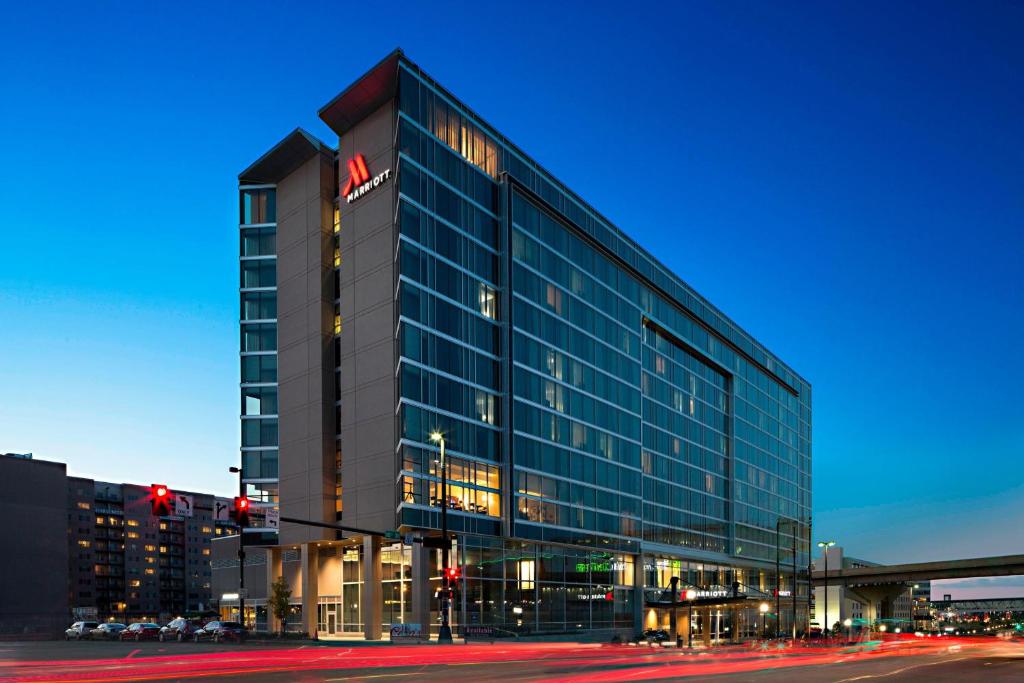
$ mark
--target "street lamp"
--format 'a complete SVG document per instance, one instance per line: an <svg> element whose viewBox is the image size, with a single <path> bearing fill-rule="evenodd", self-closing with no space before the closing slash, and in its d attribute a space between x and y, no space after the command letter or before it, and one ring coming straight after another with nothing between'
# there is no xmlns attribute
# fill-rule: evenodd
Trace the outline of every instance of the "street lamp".
<svg viewBox="0 0 1024 683"><path fill-rule="evenodd" d="M693 628L692 613L692 607L693 601L697 596L697 591L691 588L687 590L685 596L688 603L688 648L692 650L692 632Z"/></svg>
<svg viewBox="0 0 1024 683"><path fill-rule="evenodd" d="M910 600L910 611L909 613L911 629L912 631L916 627L914 613L916 602L916 598L915 591L920 587L919 584L913 584L912 586Z"/></svg>
<svg viewBox="0 0 1024 683"><path fill-rule="evenodd" d="M766 637L767 633L766 624L766 615L770 608L767 602L762 602L759 606L759 610L761 614L762 618L762 637Z"/></svg>
<svg viewBox="0 0 1024 683"><path fill-rule="evenodd" d="M836 544L835 541L822 541L817 543L818 547L823 549L824 563L824 602L823 625L823 635L827 635L829 631L828 612L828 549Z"/></svg>
<svg viewBox="0 0 1024 683"><path fill-rule="evenodd" d="M843 625L848 628L848 642L852 640L852 619L848 618L843 621Z"/></svg>
<svg viewBox="0 0 1024 683"><path fill-rule="evenodd" d="M440 453L441 485L441 521L442 543L442 584L441 607L441 622L438 639L438 643L452 643L453 639L449 621L449 597L450 587L448 574L449 558L449 546L447 526L447 511L448 505L447 482L447 467L445 453L445 439L439 431L435 431L430 434L430 440L439 445Z"/></svg>
<svg viewBox="0 0 1024 683"><path fill-rule="evenodd" d="M239 568L239 590L238 594L239 610L239 622L244 628L246 624L244 609L245 590L244 577L244 569L245 555L243 541L244 535L241 523L239 522L238 548ZM243 479L243 472L241 467L230 466L228 472L239 475L239 496L243 498L246 494Z"/></svg>

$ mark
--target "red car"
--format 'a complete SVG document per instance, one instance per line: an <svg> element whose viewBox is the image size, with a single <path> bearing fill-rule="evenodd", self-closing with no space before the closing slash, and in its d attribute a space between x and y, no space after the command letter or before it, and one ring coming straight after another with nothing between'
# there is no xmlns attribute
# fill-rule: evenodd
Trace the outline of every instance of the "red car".
<svg viewBox="0 0 1024 683"><path fill-rule="evenodd" d="M120 640L133 640L137 642L143 640L157 640L161 630L159 625L154 623L134 623L120 632Z"/></svg>

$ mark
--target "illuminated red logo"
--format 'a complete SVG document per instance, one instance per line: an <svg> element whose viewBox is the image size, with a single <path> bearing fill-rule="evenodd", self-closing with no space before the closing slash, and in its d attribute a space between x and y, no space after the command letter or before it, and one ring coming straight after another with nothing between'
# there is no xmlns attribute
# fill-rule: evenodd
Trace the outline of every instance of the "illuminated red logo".
<svg viewBox="0 0 1024 683"><path fill-rule="evenodd" d="M350 175L347 183L342 190L342 195L348 195L357 187L367 182L370 178L364 156L362 154L358 154L347 162L348 168Z"/></svg>
<svg viewBox="0 0 1024 683"><path fill-rule="evenodd" d="M391 170L390 168L373 176L369 172L365 158L362 154L356 154L352 159L348 160L347 165L349 173L349 179L341 190L341 195L345 197L348 203L352 202L378 186L389 179Z"/></svg>

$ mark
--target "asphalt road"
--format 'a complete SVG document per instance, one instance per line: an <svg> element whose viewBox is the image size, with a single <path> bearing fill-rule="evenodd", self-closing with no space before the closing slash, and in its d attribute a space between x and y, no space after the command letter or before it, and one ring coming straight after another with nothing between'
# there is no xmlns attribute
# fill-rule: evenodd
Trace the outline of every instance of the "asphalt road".
<svg viewBox="0 0 1024 683"><path fill-rule="evenodd" d="M94 642L0 643L0 681L67 683L132 680L292 682L391 681L561 681L567 683L616 683L623 681L705 680L726 683L862 683L953 682L1018 683L1024 680L1024 645L989 639L906 641L863 650L855 648L812 649L764 652L743 648L697 653L620 646L534 643L508 643L444 646L431 645L265 644L223 645L183 643L120 643Z"/></svg>

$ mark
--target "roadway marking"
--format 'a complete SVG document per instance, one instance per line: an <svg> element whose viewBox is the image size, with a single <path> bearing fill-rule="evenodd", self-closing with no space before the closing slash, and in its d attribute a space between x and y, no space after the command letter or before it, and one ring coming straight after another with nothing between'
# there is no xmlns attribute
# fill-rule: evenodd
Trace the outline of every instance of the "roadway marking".
<svg viewBox="0 0 1024 683"><path fill-rule="evenodd" d="M973 657L959 657L957 658L913 665L894 670L889 672L878 674L867 674L838 680L834 683L848 683L868 679L883 678L899 674L914 669L923 667L949 663L962 660L973 659Z"/></svg>
<svg viewBox="0 0 1024 683"><path fill-rule="evenodd" d="M342 681L359 680L375 678L398 677L416 675L413 673L394 673L392 674L379 674L356 676L338 678L324 679L324 683L334 683Z"/></svg>
<svg viewBox="0 0 1024 683"><path fill-rule="evenodd" d="M130 652L125 656L125 660L131 658L136 654L140 652L141 652L141 648L136 648Z"/></svg>

